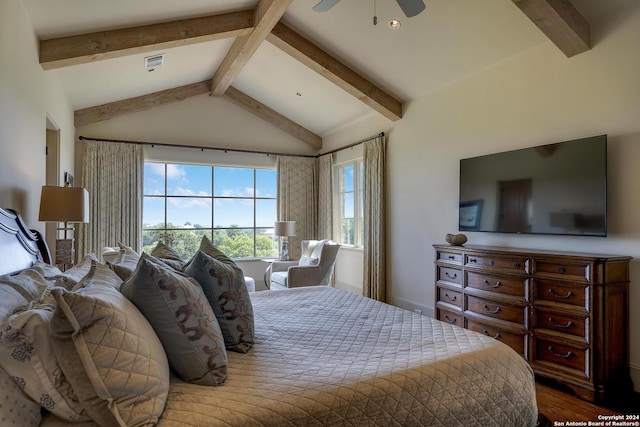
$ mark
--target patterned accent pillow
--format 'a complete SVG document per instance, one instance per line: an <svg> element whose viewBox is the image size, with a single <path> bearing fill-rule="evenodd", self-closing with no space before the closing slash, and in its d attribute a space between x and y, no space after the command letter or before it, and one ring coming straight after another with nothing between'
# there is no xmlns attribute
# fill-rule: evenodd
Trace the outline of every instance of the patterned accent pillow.
<svg viewBox="0 0 640 427"><path fill-rule="evenodd" d="M119 247L119 255L112 261L105 263L123 280L127 280L131 275L135 269L140 258L140 255L134 250L132 248L121 243L118 243Z"/></svg>
<svg viewBox="0 0 640 427"><path fill-rule="evenodd" d="M50 304L38 304L35 300L28 309L21 310L4 320L0 326L0 364L22 390L43 408L64 419L73 422L86 421L91 420L84 411L70 385L61 370L53 350L53 345L50 334L50 322L53 314L54 306Z"/></svg>
<svg viewBox="0 0 640 427"><path fill-rule="evenodd" d="M254 316L249 293L246 287L242 270L233 263L233 266L210 256L199 250L183 271L198 282L202 288L215 314L223 334L225 343L227 349L243 353L248 352L254 343Z"/></svg>
<svg viewBox="0 0 640 427"><path fill-rule="evenodd" d="M152 251L151 255L157 258L177 271L182 271L184 268L186 263L176 251L172 248L166 245L159 241Z"/></svg>
<svg viewBox="0 0 640 427"><path fill-rule="evenodd" d="M214 313L201 288L195 280L173 269L147 254L143 254L137 268L130 278L124 282L121 288L122 293L133 302L149 321L163 344L171 366L183 380L202 385L222 385L227 377L227 357L224 339Z"/></svg>
<svg viewBox="0 0 640 427"><path fill-rule="evenodd" d="M74 293L57 287L51 291L58 303L51 322L51 332L55 354L64 373L84 408L93 420L100 425L119 426L140 426L156 423L164 408L169 389L169 365L162 345L149 323L135 306L111 284L122 280L113 272L107 268L103 275L97 276Z"/></svg>
<svg viewBox="0 0 640 427"><path fill-rule="evenodd" d="M41 406L27 396L9 376L5 371L0 368L0 424L4 427L35 427L39 425L41 421Z"/></svg>

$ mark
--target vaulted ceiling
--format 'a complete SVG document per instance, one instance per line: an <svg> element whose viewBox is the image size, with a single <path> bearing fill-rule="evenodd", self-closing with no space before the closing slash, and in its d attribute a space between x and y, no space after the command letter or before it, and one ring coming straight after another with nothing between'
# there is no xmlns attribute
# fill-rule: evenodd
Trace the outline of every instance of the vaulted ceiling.
<svg viewBox="0 0 640 427"><path fill-rule="evenodd" d="M76 127L207 93L231 100L318 150L322 145L323 135L372 114L381 114L390 121L402 120L404 104L542 43L554 43L567 58L590 49L590 21L607 13L598 0L563 0L428 0L425 12L407 20L394 0L343 0L326 13L312 12L316 0L191 0L185 3L172 0L56 0L23 0L40 41L40 62L43 68L57 73L76 112ZM165 53L165 64L150 73L144 69L144 56ZM386 25L391 18L401 19L402 27L394 31ZM378 18L378 25L373 24L374 13ZM621 4L631 0L614 0Z"/></svg>

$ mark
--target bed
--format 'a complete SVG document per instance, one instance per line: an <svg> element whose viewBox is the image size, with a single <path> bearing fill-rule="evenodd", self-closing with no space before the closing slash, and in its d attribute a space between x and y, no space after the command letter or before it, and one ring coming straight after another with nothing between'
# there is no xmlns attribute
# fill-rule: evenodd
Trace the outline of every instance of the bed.
<svg viewBox="0 0 640 427"><path fill-rule="evenodd" d="M222 386L203 386L184 381L174 374L170 376L166 401L157 422L157 426L375 426L461 425L532 426L536 424L537 416L534 375L528 364L515 352L497 340L386 304L330 287L319 286L273 291L252 292L250 296L255 322L255 337L253 348L245 353L228 351L227 378ZM15 274L35 264L49 261L48 251L40 236L28 230L16 212L0 210L0 244L1 274ZM43 410L40 426L96 426L93 421L70 423ZM9 298L3 298L0 315L6 317L13 308ZM4 395L0 397L0 412L5 401L16 397ZM9 393L4 390L0 376L0 393Z"/></svg>

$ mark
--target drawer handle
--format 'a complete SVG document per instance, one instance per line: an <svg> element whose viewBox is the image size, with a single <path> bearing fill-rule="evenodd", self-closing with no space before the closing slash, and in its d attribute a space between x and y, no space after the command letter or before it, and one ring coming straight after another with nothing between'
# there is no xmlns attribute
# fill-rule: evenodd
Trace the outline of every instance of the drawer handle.
<svg viewBox="0 0 640 427"><path fill-rule="evenodd" d="M494 266L495 265L495 261L493 260L491 260L490 263L491 266Z"/></svg>
<svg viewBox="0 0 640 427"><path fill-rule="evenodd" d="M501 311L500 307L498 305L497 308L495 310L491 310L489 306L486 304L484 304L484 308L488 311L493 314L495 314Z"/></svg>
<svg viewBox="0 0 640 427"><path fill-rule="evenodd" d="M472 263L477 263L477 259L475 258L469 258L469 262Z"/></svg>
<svg viewBox="0 0 640 427"><path fill-rule="evenodd" d="M562 267L560 267L559 266L558 271L560 274L564 274L566 272L566 268Z"/></svg>
<svg viewBox="0 0 640 427"><path fill-rule="evenodd" d="M448 323L453 324L455 324L457 322L457 318L452 318L454 319L449 318L449 316L445 314L445 319L446 319Z"/></svg>
<svg viewBox="0 0 640 427"><path fill-rule="evenodd" d="M487 280L485 280L484 283L490 287L492 288L496 288L502 285L500 281L495 281L497 282L493 285Z"/></svg>
<svg viewBox="0 0 640 427"><path fill-rule="evenodd" d="M573 321L569 321L565 324L564 325L556 323L554 319L551 317L549 317L548 320L551 324L557 327L562 328L568 328L572 326L573 325Z"/></svg>
<svg viewBox="0 0 640 427"><path fill-rule="evenodd" d="M455 273L452 275L449 274L449 272L445 272L445 276L451 279L456 279L457 277L457 273Z"/></svg>
<svg viewBox="0 0 640 427"><path fill-rule="evenodd" d="M453 260L456 258L454 257L456 256L450 255L449 254L448 259Z"/></svg>
<svg viewBox="0 0 640 427"><path fill-rule="evenodd" d="M453 297L449 296L449 294L447 293L445 293L445 297L450 301L455 301L457 300L457 296L454 295Z"/></svg>
<svg viewBox="0 0 640 427"><path fill-rule="evenodd" d="M573 352L569 351L565 354L562 354L556 353L555 349L551 346L549 346L548 349L554 356L559 357L565 359L570 358L572 355L573 357Z"/></svg>
<svg viewBox="0 0 640 427"><path fill-rule="evenodd" d="M491 338L497 339L501 337L501 335L498 331L498 333L496 333L496 335ZM488 331L489 330L484 329L483 332L486 336L491 336Z"/></svg>
<svg viewBox="0 0 640 427"><path fill-rule="evenodd" d="M521 265L520 263L514 263L513 266L514 269L519 269Z"/></svg>
<svg viewBox="0 0 640 427"><path fill-rule="evenodd" d="M558 294L551 288L547 291L555 297L558 298L565 299L569 298L574 295L572 291L570 291L565 295L560 295Z"/></svg>

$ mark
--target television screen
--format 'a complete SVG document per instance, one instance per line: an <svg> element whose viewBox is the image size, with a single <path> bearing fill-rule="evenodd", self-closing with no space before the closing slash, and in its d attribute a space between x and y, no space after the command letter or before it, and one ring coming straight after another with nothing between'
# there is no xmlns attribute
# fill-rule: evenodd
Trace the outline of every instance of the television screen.
<svg viewBox="0 0 640 427"><path fill-rule="evenodd" d="M607 135L598 136L470 158L460 160L459 230L508 233L606 236L607 190L606 180L607 172Z"/></svg>

